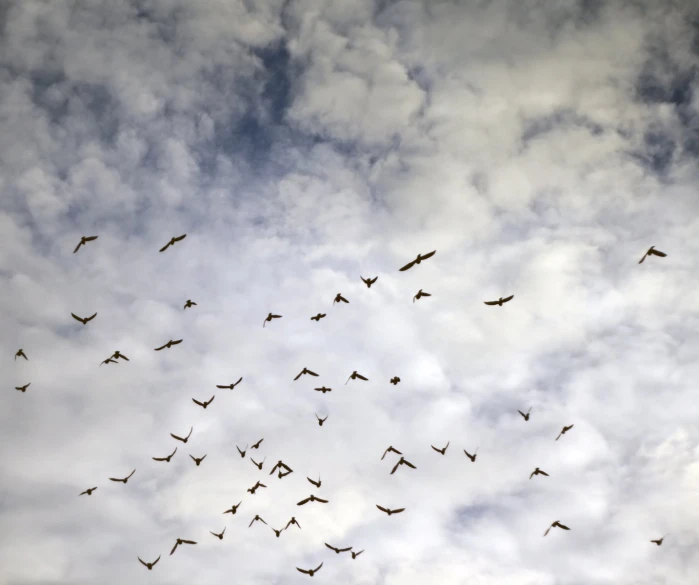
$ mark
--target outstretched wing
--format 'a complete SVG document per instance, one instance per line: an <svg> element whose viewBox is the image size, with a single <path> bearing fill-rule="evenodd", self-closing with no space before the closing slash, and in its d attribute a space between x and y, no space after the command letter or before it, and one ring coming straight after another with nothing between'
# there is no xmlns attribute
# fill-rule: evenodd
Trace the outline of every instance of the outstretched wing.
<svg viewBox="0 0 699 585"><path fill-rule="evenodd" d="M193 398L192 397L193 402L197 404L197 405L204 406L204 403L200 402L197 400Z"/></svg>
<svg viewBox="0 0 699 585"><path fill-rule="evenodd" d="M98 238L98 236L87 236L89 237L85 237L85 241L92 241Z"/></svg>
<svg viewBox="0 0 699 585"><path fill-rule="evenodd" d="M557 525L558 527L563 529L566 530L570 530L570 528L566 526L559 523Z"/></svg>
<svg viewBox="0 0 699 585"><path fill-rule="evenodd" d="M217 388L222 389L232 389L232 385L227 385L229 386L223 385L216 385Z"/></svg>
<svg viewBox="0 0 699 585"><path fill-rule="evenodd" d="M321 563L315 570L314 568L314 572L317 572L323 565L322 561Z"/></svg>
<svg viewBox="0 0 699 585"><path fill-rule="evenodd" d="M429 258L433 256L436 252L436 250L435 250L431 252L422 256L421 259L424 260Z"/></svg>
<svg viewBox="0 0 699 585"><path fill-rule="evenodd" d="M307 503L312 499L309 497L297 503L298 506L301 506Z"/></svg>
<svg viewBox="0 0 699 585"><path fill-rule="evenodd" d="M297 567L296 567L299 572L306 574L310 574L310 571L308 570L301 569Z"/></svg>
<svg viewBox="0 0 699 585"><path fill-rule="evenodd" d="M399 508L401 509L396 509L390 511L394 514L399 513L405 510L405 508Z"/></svg>
<svg viewBox="0 0 699 585"><path fill-rule="evenodd" d="M411 268L411 267L415 265L416 261L414 260L412 261L401 268L400 267L399 271L405 271Z"/></svg>
<svg viewBox="0 0 699 585"><path fill-rule="evenodd" d="M546 531L543 536L545 537L549 532L551 528L550 526Z"/></svg>
<svg viewBox="0 0 699 585"><path fill-rule="evenodd" d="M298 380L303 373L303 371L297 375L294 379L294 381Z"/></svg>
<svg viewBox="0 0 699 585"><path fill-rule="evenodd" d="M324 543L326 547L327 547L332 550L336 550L335 547L332 546L327 543Z"/></svg>
<svg viewBox="0 0 699 585"><path fill-rule="evenodd" d="M142 564L147 567L147 563L146 563L141 559L139 558L141 557L137 557L138 559L141 563Z"/></svg>
<svg viewBox="0 0 699 585"><path fill-rule="evenodd" d="M156 351L159 351L165 348L166 346L167 348L167 342L166 344L158 348L153 349Z"/></svg>
<svg viewBox="0 0 699 585"><path fill-rule="evenodd" d="M359 374L357 374L357 378L361 380L368 381L368 378L365 377Z"/></svg>
<svg viewBox="0 0 699 585"><path fill-rule="evenodd" d="M497 305L499 301L491 301L487 302L484 302L484 304L489 305Z"/></svg>
<svg viewBox="0 0 699 585"><path fill-rule="evenodd" d="M76 253L80 248L83 243L82 238L81 240L74 250L73 254L74 253Z"/></svg>
<svg viewBox="0 0 699 585"><path fill-rule="evenodd" d="M165 251L171 244L169 241L164 247L159 250L161 252Z"/></svg>
<svg viewBox="0 0 699 585"><path fill-rule="evenodd" d="M307 374L308 374L312 376L318 377L319 375L316 373L312 371L308 370L307 369Z"/></svg>
<svg viewBox="0 0 699 585"><path fill-rule="evenodd" d="M416 469L416 467L412 464L406 460L403 460L403 463L409 467L413 469Z"/></svg>
<svg viewBox="0 0 699 585"><path fill-rule="evenodd" d="M507 302L513 299L514 297L514 295L510 295L512 296L507 297L502 300L503 303Z"/></svg>
<svg viewBox="0 0 699 585"><path fill-rule="evenodd" d="M392 470L390 474L394 474L398 468L400 464L401 463L397 463Z"/></svg>
<svg viewBox="0 0 699 585"><path fill-rule="evenodd" d="M382 511L386 513L388 513L388 509L385 508L381 506L377 505L376 506L377 508Z"/></svg>
<svg viewBox="0 0 699 585"><path fill-rule="evenodd" d="M186 236L188 234L184 234L182 235L174 238L175 241L179 241L183 240Z"/></svg>
<svg viewBox="0 0 699 585"><path fill-rule="evenodd" d="M96 313L91 316L85 319L85 321L90 321L96 317L97 315L97 313Z"/></svg>
<svg viewBox="0 0 699 585"><path fill-rule="evenodd" d="M83 319L72 313L71 312L72 317L78 321L82 323L83 323Z"/></svg>
<svg viewBox="0 0 699 585"><path fill-rule="evenodd" d="M324 503L328 503L328 500L321 499L316 497L315 500L317 502Z"/></svg>

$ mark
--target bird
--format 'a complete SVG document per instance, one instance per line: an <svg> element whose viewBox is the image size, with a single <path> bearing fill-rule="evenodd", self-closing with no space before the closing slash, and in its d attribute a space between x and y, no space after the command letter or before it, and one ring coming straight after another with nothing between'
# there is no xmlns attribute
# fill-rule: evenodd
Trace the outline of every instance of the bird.
<svg viewBox="0 0 699 585"><path fill-rule="evenodd" d="M255 449L259 449L259 447L263 441L265 439L263 438L256 443L251 446L251 448Z"/></svg>
<svg viewBox="0 0 699 585"><path fill-rule="evenodd" d="M665 537L669 535L669 534L670 533L666 534L661 538L656 540L652 540L649 542L654 543L658 546L661 546L663 541Z"/></svg>
<svg viewBox="0 0 699 585"><path fill-rule="evenodd" d="M284 473L280 470L278 473L278 478L281 479L286 476L294 472L292 471L288 471L285 473Z"/></svg>
<svg viewBox="0 0 699 585"><path fill-rule="evenodd" d="M86 244L87 242L96 240L99 236L82 236L80 241L79 243L74 250L73 253L76 253L81 247L82 246Z"/></svg>
<svg viewBox="0 0 699 585"><path fill-rule="evenodd" d="M398 468L399 466L404 464L413 469L416 469L416 467L402 457L400 459L393 468L390 474L394 474Z"/></svg>
<svg viewBox="0 0 699 585"><path fill-rule="evenodd" d="M168 462L170 462L170 460L177 450L177 446L174 451L169 455L165 457L159 458L156 457L152 457L153 460L161 462L163 461Z"/></svg>
<svg viewBox="0 0 699 585"><path fill-rule="evenodd" d="M263 323L263 329L265 326L266 322L271 322L272 320L273 319L278 318L282 318L282 316L273 314L270 312L267 317Z"/></svg>
<svg viewBox="0 0 699 585"><path fill-rule="evenodd" d="M182 438L178 436L171 433L170 434L173 438L182 442L186 444L188 440L192 433L193 427L190 427L190 431L188 435L184 438Z"/></svg>
<svg viewBox="0 0 699 585"><path fill-rule="evenodd" d="M443 455L445 455L447 449L450 443L449 441L445 447L441 449L437 448L432 445L431 446L435 451Z"/></svg>
<svg viewBox="0 0 699 585"><path fill-rule="evenodd" d="M122 479L114 478L108 478L112 481L117 482L121 482L125 484L126 484L129 478L135 473L136 469L134 469L127 477Z"/></svg>
<svg viewBox="0 0 699 585"><path fill-rule="evenodd" d="M257 489L261 487L266 488L267 486L259 481L257 481L255 485L252 487L247 489L247 491L253 495L254 495Z"/></svg>
<svg viewBox="0 0 699 585"><path fill-rule="evenodd" d="M317 315L310 318L312 320L316 320L314 321L319 322L319 320L327 316L327 315L322 313L318 313Z"/></svg>
<svg viewBox="0 0 699 585"><path fill-rule="evenodd" d="M229 389L233 390L237 384L238 385L243 379L243 377L240 377L238 381L229 385L216 385L217 388L222 389Z"/></svg>
<svg viewBox="0 0 699 585"><path fill-rule="evenodd" d="M147 563L143 561L140 557L137 557L140 562L150 570L152 570L153 566L155 566L160 559L160 554L159 556L155 561Z"/></svg>
<svg viewBox="0 0 699 585"><path fill-rule="evenodd" d="M305 499L304 499L297 503L298 507L304 505L309 502L313 502L328 503L328 500L321 499L313 495L309 495L311 496Z"/></svg>
<svg viewBox="0 0 699 585"><path fill-rule="evenodd" d="M566 530L570 530L570 528L562 524L557 520L558 521L553 522L549 528L546 531L543 536L545 537L549 532L551 528L556 527L562 528L562 529Z"/></svg>
<svg viewBox="0 0 699 585"><path fill-rule="evenodd" d="M484 304L489 305L497 305L501 306L505 303L508 302L514 298L514 294L510 296L505 298L501 297L496 301L492 301L484 302Z"/></svg>
<svg viewBox="0 0 699 585"><path fill-rule="evenodd" d="M15 361L17 357L24 357L24 359L28 361L28 359L22 348L18 349L15 355Z"/></svg>
<svg viewBox="0 0 699 585"><path fill-rule="evenodd" d="M325 546L332 550L336 552L336 554L341 554L339 553L344 552L351 551L352 547L342 548L342 549L332 546L325 542Z"/></svg>
<svg viewBox="0 0 699 585"><path fill-rule="evenodd" d="M184 234L178 237L172 237L170 241L162 248L158 251L163 252L169 247L172 246L177 242L183 240L186 236L188 234Z"/></svg>
<svg viewBox="0 0 699 585"><path fill-rule="evenodd" d="M557 441L563 435L568 431L573 428L574 425L570 425L568 426L564 426L558 436L555 440Z"/></svg>
<svg viewBox="0 0 699 585"><path fill-rule="evenodd" d="M318 421L320 427L321 426L322 426L325 421L328 417L330 415L325 415L327 416L323 419L320 419L317 414L315 415Z"/></svg>
<svg viewBox="0 0 699 585"><path fill-rule="evenodd" d="M249 445L248 446L247 444L245 449L241 451L240 449L236 444L236 448L241 456L241 458L245 458L245 455Z"/></svg>
<svg viewBox="0 0 699 585"><path fill-rule="evenodd" d="M317 482L307 477L307 480L315 486L319 488L321 487L321 480L319 475L319 479Z"/></svg>
<svg viewBox="0 0 699 585"><path fill-rule="evenodd" d="M175 341L171 340L169 341L164 345L158 348L155 348L155 351L159 351L166 348L170 348L174 345L180 344L180 343L184 340L180 339Z"/></svg>
<svg viewBox="0 0 699 585"><path fill-rule="evenodd" d="M97 489L97 487L92 487L94 488L89 488L78 495L81 496L86 494L89 496L91 495L93 491Z"/></svg>
<svg viewBox="0 0 699 585"><path fill-rule="evenodd" d="M477 461L476 460L477 454L478 447L472 456L464 449L464 452L469 459L473 462Z"/></svg>
<svg viewBox="0 0 699 585"><path fill-rule="evenodd" d="M186 544L197 544L197 542L195 541L183 539L178 538L175 545L172 550L170 554L171 555L173 554L179 545Z"/></svg>
<svg viewBox="0 0 699 585"><path fill-rule="evenodd" d="M191 299L188 299L185 304L183 308L183 309L190 308L193 306L197 306L197 303L192 301Z"/></svg>
<svg viewBox="0 0 699 585"><path fill-rule="evenodd" d="M420 289L417 294L413 297L413 302L414 304L415 300L418 300L423 297L427 297L432 296L431 293L427 293L423 292L423 289Z"/></svg>
<svg viewBox="0 0 699 585"><path fill-rule="evenodd" d="M323 386L319 388L314 388L315 391L319 391L323 393L324 394L328 392L330 392L333 390L330 388L328 388L324 386Z"/></svg>
<svg viewBox="0 0 699 585"><path fill-rule="evenodd" d="M436 252L436 250L431 252L424 255L420 254L417 255L416 259L410 262L398 270L401 271L405 271L409 269L415 265L419 265L422 261L427 259L433 256Z"/></svg>
<svg viewBox="0 0 699 585"><path fill-rule="evenodd" d="M17 387L15 387L15 390L20 391L24 393L30 385L32 383L28 383L23 386Z"/></svg>
<svg viewBox="0 0 699 585"><path fill-rule="evenodd" d="M126 361L130 361L128 357L127 357L118 350L115 350L114 354L110 358L116 360L120 358L125 360Z"/></svg>
<svg viewBox="0 0 699 585"><path fill-rule="evenodd" d="M193 457L190 453L190 458L195 462L196 466L200 466L201 462L205 459L207 455L205 454L203 457L199 458Z"/></svg>
<svg viewBox="0 0 699 585"><path fill-rule="evenodd" d="M638 263L643 263L646 257L654 255L660 257L665 257L668 255L658 250L655 250L654 246L651 246Z"/></svg>
<svg viewBox="0 0 699 585"><path fill-rule="evenodd" d="M224 512L223 514L229 513L234 514L236 514L238 508L242 502L242 501L238 504L233 506L229 509Z"/></svg>
<svg viewBox="0 0 699 585"><path fill-rule="evenodd" d="M72 317L83 324L83 325L87 325L86 324L97 316L97 312L91 316L86 318L82 318L78 316L73 313L71 313Z"/></svg>
<svg viewBox="0 0 699 585"><path fill-rule="evenodd" d="M100 366L104 364L108 364L112 363L116 364L120 363L112 357L108 358L99 364L101 365Z"/></svg>
<svg viewBox="0 0 699 585"><path fill-rule="evenodd" d="M271 475L278 469L284 468L290 473L294 471L287 465L280 460L279 460L272 469L272 470L269 475Z"/></svg>
<svg viewBox="0 0 699 585"><path fill-rule="evenodd" d="M530 416L531 406L530 408L526 414L521 411L518 410L519 414L523 417L525 421L528 421Z"/></svg>
<svg viewBox="0 0 699 585"><path fill-rule="evenodd" d="M224 527L223 531L220 533L218 533L218 534L211 531L210 532L211 534L215 536L221 540L223 540L223 536L225 532L226 528Z"/></svg>
<svg viewBox="0 0 699 585"><path fill-rule="evenodd" d="M364 550L357 552L351 551L352 559L356 559L356 557L360 555Z"/></svg>
<svg viewBox="0 0 699 585"><path fill-rule="evenodd" d="M323 566L323 565L322 561L319 566L317 568L313 569L306 570L296 567L298 571L302 573L307 574L311 577Z"/></svg>
<svg viewBox="0 0 699 585"><path fill-rule="evenodd" d="M355 380L355 379L359 379L364 381L368 381L368 378L365 377L359 374L358 373L357 371L353 371L353 372L350 376L346 382L346 384L348 383L350 379Z"/></svg>
<svg viewBox="0 0 699 585"><path fill-rule="evenodd" d="M395 375L392 379L391 377L390 383L394 385L394 386L398 384L401 380L400 377L396 376Z"/></svg>
<svg viewBox="0 0 699 585"><path fill-rule="evenodd" d="M393 509L393 510L377 505L376 506L377 508L382 511L386 513L387 513L388 516L399 513L405 510L405 508Z"/></svg>
<svg viewBox="0 0 699 585"><path fill-rule="evenodd" d="M360 275L361 280L366 284L368 288L371 288L372 283L373 284L377 281L378 277L378 276L373 278L373 279L370 278L366 279Z"/></svg>
<svg viewBox="0 0 699 585"><path fill-rule="evenodd" d="M214 394L208 401L202 402L199 401L193 398L192 397L192 401L198 405L202 406L205 410L209 404L214 400L215 396Z"/></svg>
<svg viewBox="0 0 699 585"><path fill-rule="evenodd" d="M349 301L345 298L343 297L341 293L337 293L337 294L333 302L333 304L343 302L349 304Z"/></svg>
<svg viewBox="0 0 699 585"><path fill-rule="evenodd" d="M550 475L549 474L541 470L539 469L541 468L536 467L534 471L531 474L529 479L530 479L535 475L543 475L548 477Z"/></svg>
<svg viewBox="0 0 699 585"><path fill-rule="evenodd" d="M302 375L308 374L315 377L318 377L318 374L314 372L309 370L305 367L304 367L302 371L294 378L294 381L298 380Z"/></svg>
<svg viewBox="0 0 699 585"><path fill-rule="evenodd" d="M263 464L266 459L266 456L261 463L256 462L252 457L250 459L259 470L263 470L262 469Z"/></svg>
<svg viewBox="0 0 699 585"><path fill-rule="evenodd" d="M389 446L386 450L381 458L382 461L389 452L393 452L397 454L402 455L402 452L398 451L398 450L391 446Z"/></svg>
<svg viewBox="0 0 699 585"><path fill-rule="evenodd" d="M292 516L290 520L287 524L285 528L286 529L288 529L290 525L296 525L300 530L301 528L301 527L298 521Z"/></svg>
<svg viewBox="0 0 699 585"><path fill-rule="evenodd" d="M284 528L279 530L275 529L271 527L270 527L274 532L277 538L279 538L281 534L282 531L285 530Z"/></svg>
<svg viewBox="0 0 699 585"><path fill-rule="evenodd" d="M268 524L258 515L255 515L255 516L249 525L250 528L255 521L260 521L266 525Z"/></svg>

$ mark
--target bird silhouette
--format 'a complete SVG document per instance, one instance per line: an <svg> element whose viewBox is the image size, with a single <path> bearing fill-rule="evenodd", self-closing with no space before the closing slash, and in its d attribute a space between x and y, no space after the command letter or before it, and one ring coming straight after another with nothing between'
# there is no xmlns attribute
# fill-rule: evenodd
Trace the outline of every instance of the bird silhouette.
<svg viewBox="0 0 699 585"><path fill-rule="evenodd" d="M15 387L15 390L25 393L27 389L30 385L32 383L28 383L23 386L17 387Z"/></svg>
<svg viewBox="0 0 699 585"><path fill-rule="evenodd" d="M654 246L651 246L638 263L643 263L646 257L654 255L660 257L665 257L668 255L658 250L655 250Z"/></svg>
<svg viewBox="0 0 699 585"><path fill-rule="evenodd" d="M301 528L301 527L299 523L296 519L296 518L292 516L290 520L287 524L285 528L286 529L288 529L290 525L296 525L300 530Z"/></svg>
<svg viewBox="0 0 699 585"><path fill-rule="evenodd" d="M447 449L450 443L449 441L445 447L441 449L437 448L432 445L431 446L435 451L443 455L445 455Z"/></svg>
<svg viewBox="0 0 699 585"><path fill-rule="evenodd" d="M92 492L96 490L98 488L96 487L92 487L94 488L89 488L78 495L81 496L87 494L89 497L92 493Z"/></svg>
<svg viewBox="0 0 699 585"><path fill-rule="evenodd" d="M378 276L373 278L372 280L371 278L365 279L364 277L360 276L361 280L366 284L368 288L371 288L371 285L375 283L377 281L378 277Z"/></svg>
<svg viewBox="0 0 699 585"><path fill-rule="evenodd" d="M343 297L341 293L337 293L336 297L334 299L333 304L343 302L349 304L349 301L345 298Z"/></svg>
<svg viewBox="0 0 699 585"><path fill-rule="evenodd" d="M169 247L172 246L177 242L183 240L186 236L186 234L184 234L178 237L172 237L170 241L162 248L158 251L163 252Z"/></svg>
<svg viewBox="0 0 699 585"><path fill-rule="evenodd" d="M323 419L320 419L317 414L315 415L318 421L319 426L322 426L325 421L328 417L330 415L325 415L327 416Z"/></svg>
<svg viewBox="0 0 699 585"><path fill-rule="evenodd" d="M353 371L353 372L350 376L346 382L346 384L348 383L350 379L352 380L359 379L364 381L368 381L368 378L365 377L359 374L358 373L357 371Z"/></svg>
<svg viewBox="0 0 699 585"><path fill-rule="evenodd" d="M71 313L72 317L83 324L83 325L87 325L86 324L97 316L97 312L91 316L86 318L82 318L78 316L73 313Z"/></svg>
<svg viewBox="0 0 699 585"><path fill-rule="evenodd" d="M315 391L318 391L323 393L324 394L328 392L330 392L333 390L330 388L328 388L324 386L323 386L319 388L314 388Z"/></svg>
<svg viewBox="0 0 699 585"><path fill-rule="evenodd" d="M241 451L240 449L236 444L236 448L241 456L241 458L245 458L245 455L249 445L248 446L247 444L245 449Z"/></svg>
<svg viewBox="0 0 699 585"><path fill-rule="evenodd" d="M356 559L356 557L360 555L360 554L364 552L364 550L357 552L351 551L352 559Z"/></svg>
<svg viewBox="0 0 699 585"><path fill-rule="evenodd" d="M559 440L560 437L573 428L574 425L570 425L568 426L564 426L558 436L555 440Z"/></svg>
<svg viewBox="0 0 699 585"><path fill-rule="evenodd" d="M165 457L159 458L156 457L152 457L153 460L161 462L163 461L168 462L170 462L170 460L177 450L177 446L174 451L169 455Z"/></svg>
<svg viewBox="0 0 699 585"><path fill-rule="evenodd" d="M304 505L309 502L329 503L328 502L328 500L322 499L319 498L313 495L311 495L311 496L298 502L297 505L300 506Z"/></svg>
<svg viewBox="0 0 699 585"><path fill-rule="evenodd" d="M253 495L254 495L257 489L261 487L266 488L267 486L259 481L257 481L255 485L250 488L246 490Z"/></svg>
<svg viewBox="0 0 699 585"><path fill-rule="evenodd" d="M417 300L421 299L423 297L427 297L432 296L431 293L427 293L423 292L423 289L420 289L417 294L413 297L413 303Z"/></svg>
<svg viewBox="0 0 699 585"><path fill-rule="evenodd" d="M199 458L193 457L190 453L190 458L195 462L196 466L200 466L201 462L205 459L207 455L205 454L203 457Z"/></svg>
<svg viewBox="0 0 699 585"><path fill-rule="evenodd" d="M100 368L101 366L101 365L113 363L114 364L118 364L119 362L113 358L111 357L110 357L100 363Z"/></svg>
<svg viewBox="0 0 699 585"><path fill-rule="evenodd" d="M242 501L238 504L233 506L229 509L224 512L223 514L230 513L235 515L238 509L238 508L242 502Z"/></svg>
<svg viewBox="0 0 699 585"><path fill-rule="evenodd" d="M477 454L478 447L472 456L464 449L464 452L469 459L473 462L477 461L476 460Z"/></svg>
<svg viewBox="0 0 699 585"><path fill-rule="evenodd" d="M292 471L288 471L285 473L284 473L280 470L278 473L278 478L281 479L292 473L294 472Z"/></svg>
<svg viewBox="0 0 699 585"><path fill-rule="evenodd" d="M267 317L263 323L263 328L265 327L266 323L267 322L271 322L272 320L273 319L278 318L282 318L282 316L273 314L270 312Z"/></svg>
<svg viewBox="0 0 699 585"><path fill-rule="evenodd" d="M320 488L322 483L319 475L319 479L317 482L313 480L308 477L307 478L308 481L318 488Z"/></svg>
<svg viewBox="0 0 699 585"><path fill-rule="evenodd" d="M220 533L218 533L218 534L211 531L209 532L213 535L221 540L223 540L223 536L225 532L226 528L224 527L223 531Z"/></svg>
<svg viewBox="0 0 699 585"><path fill-rule="evenodd" d="M285 530L284 528L279 530L275 529L271 527L270 527L274 532L277 538L279 538L281 534L282 531Z"/></svg>
<svg viewBox="0 0 699 585"><path fill-rule="evenodd" d="M298 380L301 376L307 374L318 378L318 374L314 372L309 370L305 367L304 367L302 371L294 378L294 381Z"/></svg>
<svg viewBox="0 0 699 585"><path fill-rule="evenodd" d="M398 270L401 271L405 271L409 269L415 265L419 265L422 261L427 259L433 256L436 252L436 250L431 252L424 255L420 254L417 255L416 259L410 262Z"/></svg>
<svg viewBox="0 0 699 585"><path fill-rule="evenodd" d="M128 357L127 357L118 350L115 350L114 354L111 357L111 358L116 360L120 358L125 360L126 361L130 361Z"/></svg>
<svg viewBox="0 0 699 585"><path fill-rule="evenodd" d="M327 315L322 313L318 313L317 315L310 318L312 320L319 322L319 320L326 317Z"/></svg>
<svg viewBox="0 0 699 585"><path fill-rule="evenodd" d="M250 528L255 521L259 521L267 525L267 524L259 515L255 515L255 516L249 525Z"/></svg>
<svg viewBox="0 0 699 585"><path fill-rule="evenodd" d="M256 462L252 457L250 459L259 470L263 470L262 469L263 464L266 459L266 456L261 463Z"/></svg>
<svg viewBox="0 0 699 585"><path fill-rule="evenodd" d="M192 433L193 427L190 427L190 431L188 435L184 438L178 436L171 433L170 434L173 438L182 442L186 444L188 440Z"/></svg>
<svg viewBox="0 0 699 585"><path fill-rule="evenodd" d="M233 390L243 379L243 377L240 377L238 381L229 385L216 385L217 388L222 389L228 389Z"/></svg>
<svg viewBox="0 0 699 585"><path fill-rule="evenodd" d="M530 416L531 406L530 408L526 414L521 411L518 410L519 414L523 417L525 421L528 421Z"/></svg>
<svg viewBox="0 0 699 585"><path fill-rule="evenodd" d="M264 440L264 438L262 438L256 443L251 446L252 449L259 449L259 448L261 444Z"/></svg>
<svg viewBox="0 0 699 585"><path fill-rule="evenodd" d="M311 577L318 571L320 570L320 569L323 565L322 561L319 566L316 568L307 570L296 567L298 571L302 573L307 574Z"/></svg>
<svg viewBox="0 0 699 585"><path fill-rule="evenodd" d="M81 246L86 245L87 242L96 240L99 236L82 236L80 241L72 253L76 253L81 247Z"/></svg>
<svg viewBox="0 0 699 585"><path fill-rule="evenodd" d="M484 302L484 304L489 305L497 305L501 306L505 303L508 302L514 298L514 294L510 296L505 298L500 297L498 301L492 301Z"/></svg>
<svg viewBox="0 0 699 585"><path fill-rule="evenodd" d="M342 548L342 549L332 546L325 542L325 546L332 550L336 552L336 554L341 554L339 553L344 552L351 551L352 547Z"/></svg>
<svg viewBox="0 0 699 585"><path fill-rule="evenodd" d="M186 544L190 544L194 545L198 543L195 541L183 539L178 538L175 545L171 551L170 555L172 555L175 551L179 545Z"/></svg>
<svg viewBox="0 0 699 585"><path fill-rule="evenodd" d="M290 473L294 471L293 470L281 460L279 460L272 469L269 475L271 475L278 469L284 468L285 469Z"/></svg>
<svg viewBox="0 0 699 585"><path fill-rule="evenodd" d="M391 452L401 455L402 455L402 452L398 451L398 450L391 446L389 446L386 450L381 458L382 461L388 453Z"/></svg>
<svg viewBox="0 0 699 585"><path fill-rule="evenodd" d="M155 351L159 351L166 348L170 348L174 345L180 344L180 343L184 340L180 339L175 341L171 340L169 341L164 345L158 348L155 348Z"/></svg>
<svg viewBox="0 0 699 585"><path fill-rule="evenodd" d="M139 557L137 557L140 562L150 570L155 566L160 559L160 554L159 556L155 561L151 562L145 562Z"/></svg>
<svg viewBox="0 0 699 585"><path fill-rule="evenodd" d="M399 460L393 468L390 474L394 474L398 468L398 467L402 465L406 465L412 469L416 469L416 467L401 456L400 460Z"/></svg>
<svg viewBox="0 0 699 585"><path fill-rule="evenodd" d="M127 484L129 478L135 473L136 469L134 469L128 476L122 479L114 478L108 478L112 481L117 482L121 482L125 484Z"/></svg>
<svg viewBox="0 0 699 585"><path fill-rule="evenodd" d="M196 404L199 405L205 409L206 409L209 404L214 401L215 395L214 395L207 401L201 402L193 398L192 397L192 401Z"/></svg>
<svg viewBox="0 0 699 585"><path fill-rule="evenodd" d="M405 510L405 508L394 509L390 509L382 507L383 506L376 505L377 508L382 511L386 513L388 516L399 513Z"/></svg>
<svg viewBox="0 0 699 585"><path fill-rule="evenodd" d="M398 384L401 380L399 377L395 376L392 379L391 377L390 383L394 385L394 386Z"/></svg>
<svg viewBox="0 0 699 585"><path fill-rule="evenodd" d="M185 304L183 308L183 309L190 308L193 306L197 306L197 303L192 301L191 299L188 299Z"/></svg>
<svg viewBox="0 0 699 585"><path fill-rule="evenodd" d="M663 541L665 537L669 535L669 534L670 533L666 534L661 538L656 540L652 540L649 542L654 543L658 546L661 546Z"/></svg>
<svg viewBox="0 0 699 585"><path fill-rule="evenodd" d="M22 357L26 360L28 361L28 359L22 348L18 349L15 355L15 361L17 357Z"/></svg>
<svg viewBox="0 0 699 585"><path fill-rule="evenodd" d="M548 477L550 475L549 474L541 470L539 469L541 468L536 467L534 471L531 474L529 479L530 479L535 475L543 475Z"/></svg>
<svg viewBox="0 0 699 585"><path fill-rule="evenodd" d="M557 520L558 521L553 522L549 528L546 531L543 536L545 537L549 532L551 528L556 527L562 528L562 529L566 530L570 530L570 528L562 524Z"/></svg>

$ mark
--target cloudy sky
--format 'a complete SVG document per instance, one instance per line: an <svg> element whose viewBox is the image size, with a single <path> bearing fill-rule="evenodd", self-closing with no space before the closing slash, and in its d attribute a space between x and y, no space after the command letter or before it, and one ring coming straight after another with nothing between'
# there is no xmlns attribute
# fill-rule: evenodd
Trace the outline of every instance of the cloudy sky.
<svg viewBox="0 0 699 585"><path fill-rule="evenodd" d="M240 583L259 585L308 583L296 569L323 566L313 582L354 585L694 585L699 571L699 340L699 11L691 1L505 0L451 1L321 0L134 0L128 1L11 0L0 5L0 345L0 584L5 585ZM390 472L399 455L380 456L391 444L418 468ZM280 458L295 471L283 480L268 473ZM366 551L356 559L327 550L324 543ZM432 249L434 257L404 273L397 268ZM637 264L651 244L668 254ZM117 348L130 360L99 367ZM177 537L198 541L168 555ZM502 308L482 304L512 294L516 297ZM555 519L571 527L541 536ZM295 504L313 493L330 503ZM186 233L187 238L159 254L171 237ZM180 337L183 343L157 353L152 349ZM274 536L294 515L301 525ZM376 505L407 510L389 518ZM171 438L194 427L187 445ZM74 254L80 236L99 235ZM98 316L83 327L70 315ZM150 573L136 558L152 561L163 556ZM304 366L320 374L293 380ZM344 382L354 369L370 379ZM137 469L127 485L110 482ZM266 484L253 495L245 491L259 480ZM263 328L268 312L284 315ZM215 388L244 378L233 391ZM370 290L359 278L379 276ZM412 303L419 288L433 295ZM247 527L256 513L268 523ZM192 402L216 398L206 410ZM236 516L222 512L242 500ZM528 479L536 466L550 474ZM332 304L340 291L351 303ZM555 442L564 424L575 428ZM152 461L174 451L171 463ZM208 455L199 468L189 458ZM670 533L660 547L648 542ZM528 423L517 413L532 408Z"/></svg>

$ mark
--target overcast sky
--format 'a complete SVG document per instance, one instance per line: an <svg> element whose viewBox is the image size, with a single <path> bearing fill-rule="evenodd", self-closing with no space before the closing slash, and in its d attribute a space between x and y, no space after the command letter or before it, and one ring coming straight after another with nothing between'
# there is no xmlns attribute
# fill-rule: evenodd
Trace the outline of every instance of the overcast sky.
<svg viewBox="0 0 699 585"><path fill-rule="evenodd" d="M222 584L295 585L310 579L296 570L325 564L312 581L337 585L695 585L699 574L699 199L699 8L692 2L566 0L392 1L378 0L135 0L127 1L12 0L0 4L0 381L0 585ZM399 455L381 455L391 444L416 466L389 474ZM280 458L295 471L283 480L268 473ZM366 551L356 559L329 551L323 543ZM398 268L433 249L435 256L403 273ZM118 348L129 360L100 366ZM199 542L169 554L178 537ZM639 259L653 244L668 256ZM330 503L295 504L313 493ZM571 528L543 533L555 519ZM514 294L502 308L483 303ZM137 470L126 485L108 480ZM406 511L388 518L375 505ZM152 351L171 339L184 341L168 350ZM275 537L293 515L301 523ZM99 235L73 254L81 236ZM320 374L293 380L304 366ZM187 445L172 439L194 427ZM150 573L136 558L152 561L162 558ZM234 391L215 388L244 377ZM70 316L98 316L84 326ZM261 327L269 311L284 316ZM159 254L171 237L188 236ZM253 495L245 491L260 480L266 485ZM354 370L370 379L345 381ZM411 302L419 288L433 295ZM216 396L206 410L193 403ZM528 479L536 466L550 474ZM268 523L247 526L257 513ZM379 279L368 289L359 276ZM242 500L236 515L222 513ZM332 305L337 292L350 302ZM649 541L670 533L659 547ZM556 442L563 425L574 427Z"/></svg>

